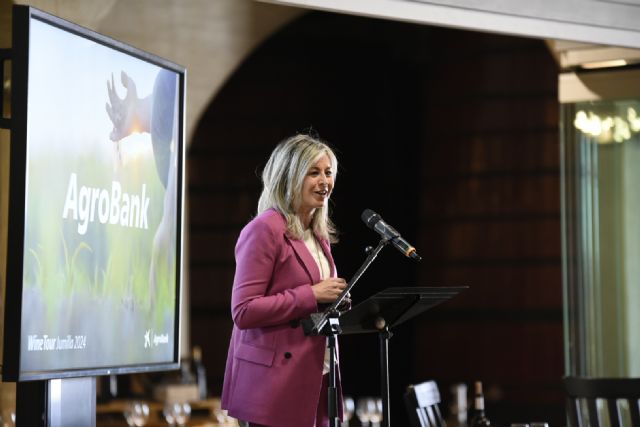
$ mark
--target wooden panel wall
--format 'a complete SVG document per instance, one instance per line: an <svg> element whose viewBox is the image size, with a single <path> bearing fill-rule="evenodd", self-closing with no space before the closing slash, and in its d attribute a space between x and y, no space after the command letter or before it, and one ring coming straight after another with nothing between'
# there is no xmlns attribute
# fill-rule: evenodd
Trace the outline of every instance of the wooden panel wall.
<svg viewBox="0 0 640 427"><path fill-rule="evenodd" d="M504 37L312 12L273 37L242 65L202 116L189 153L190 247L192 342L203 347L212 393L220 393L231 323L229 301L234 267L233 248L240 229L254 213L260 188L259 172L276 141L311 126L335 146L341 163L333 199L336 222L342 231L341 242L333 249L341 274L348 279L364 259L363 246L377 242L377 235L364 227L359 218L365 207L377 211L417 246L425 261L416 266L388 247L362 279L354 294L355 303L386 287L399 285L470 286L462 295L398 329L390 343L394 425L407 425L401 395L407 384L433 378L438 381L446 399L449 384L483 379L489 387L488 408L496 423L537 419L563 423L560 378L562 374L562 334L558 141L558 113L555 66L542 41ZM341 356L345 390L352 395L377 394L378 381L376 336L342 337Z"/></svg>
<svg viewBox="0 0 640 427"><path fill-rule="evenodd" d="M469 286L469 290L450 302L431 318L422 318L418 338L416 372L419 376L440 378L442 383L482 379L491 391L487 404L505 423L516 420L551 419L558 424L562 422L560 378L563 372L558 118L559 112L556 97L556 70L549 55L537 42L484 35L475 41L470 33L456 33L442 42L441 51L446 58L432 68L424 90L428 102L424 124L428 142L422 145L422 183L420 245L426 249L429 267L418 272L422 282ZM444 365L457 367L444 370L438 368ZM445 351L434 352L434 344ZM446 51L459 53L447 56Z"/></svg>

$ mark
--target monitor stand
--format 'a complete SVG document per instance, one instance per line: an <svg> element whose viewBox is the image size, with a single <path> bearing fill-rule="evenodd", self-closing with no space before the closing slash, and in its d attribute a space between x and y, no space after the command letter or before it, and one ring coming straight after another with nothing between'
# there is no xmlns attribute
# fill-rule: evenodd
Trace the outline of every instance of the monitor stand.
<svg viewBox="0 0 640 427"><path fill-rule="evenodd" d="M96 377L81 377L77 378L54 379L43 381L18 382L17 386L16 407L16 427L96 427Z"/></svg>

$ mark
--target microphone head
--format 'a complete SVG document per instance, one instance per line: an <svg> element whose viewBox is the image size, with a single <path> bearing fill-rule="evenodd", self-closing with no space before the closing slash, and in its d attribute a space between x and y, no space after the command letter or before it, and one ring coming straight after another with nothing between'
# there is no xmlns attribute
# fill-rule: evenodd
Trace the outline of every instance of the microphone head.
<svg viewBox="0 0 640 427"><path fill-rule="evenodd" d="M373 211L369 209L365 209L362 214L361 218L366 225L370 228L373 229L376 223L381 220L381 218L378 214Z"/></svg>

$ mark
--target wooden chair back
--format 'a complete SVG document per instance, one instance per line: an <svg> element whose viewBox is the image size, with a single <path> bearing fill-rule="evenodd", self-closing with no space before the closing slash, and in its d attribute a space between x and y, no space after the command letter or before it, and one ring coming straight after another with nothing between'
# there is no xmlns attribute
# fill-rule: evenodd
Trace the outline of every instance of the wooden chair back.
<svg viewBox="0 0 640 427"><path fill-rule="evenodd" d="M440 398L440 394L437 385L434 381L428 381L418 384L409 386L405 395L405 402L409 417L411 427L446 427L446 425L439 408Z"/></svg>
<svg viewBox="0 0 640 427"><path fill-rule="evenodd" d="M563 381L565 390L567 394L567 413L570 427L598 427L603 426L620 427L625 426L640 427L640 411L639 407L640 389L640 378L601 378L565 377ZM605 405L608 413L609 423L607 424L604 419Z"/></svg>

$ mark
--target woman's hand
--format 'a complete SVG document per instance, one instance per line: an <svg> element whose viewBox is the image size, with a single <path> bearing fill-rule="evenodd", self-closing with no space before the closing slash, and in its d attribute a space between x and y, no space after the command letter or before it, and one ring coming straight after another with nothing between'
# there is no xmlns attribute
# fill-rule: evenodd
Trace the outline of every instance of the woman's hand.
<svg viewBox="0 0 640 427"><path fill-rule="evenodd" d="M345 280L341 278L328 278L312 286L313 293L318 303L330 303L334 302L346 287L347 285Z"/></svg>

